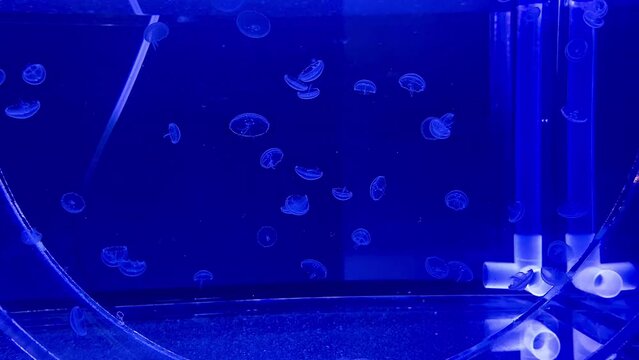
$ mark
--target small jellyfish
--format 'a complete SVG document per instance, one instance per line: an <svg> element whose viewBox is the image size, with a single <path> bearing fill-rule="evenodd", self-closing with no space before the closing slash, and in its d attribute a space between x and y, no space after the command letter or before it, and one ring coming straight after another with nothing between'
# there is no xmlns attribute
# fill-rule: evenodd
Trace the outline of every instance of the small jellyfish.
<svg viewBox="0 0 639 360"><path fill-rule="evenodd" d="M301 195L296 194L288 196L285 200L284 204L281 208L281 211L285 214L300 216L305 215L309 210L310 205L309 204L309 200L307 195Z"/></svg>
<svg viewBox="0 0 639 360"><path fill-rule="evenodd" d="M356 81L354 85L354 91L362 95L371 95L376 93L376 86L373 81L364 79L363 79Z"/></svg>
<svg viewBox="0 0 639 360"><path fill-rule="evenodd" d="M459 211L463 210L468 207L469 201L468 197L463 191L459 190L452 190L445 195L445 203L447 207L455 211Z"/></svg>
<svg viewBox="0 0 639 360"><path fill-rule="evenodd" d="M162 137L167 138L169 138L172 144L176 144L180 141L181 137L181 132L177 124L173 123L169 123L168 128L168 132Z"/></svg>
<svg viewBox="0 0 639 360"><path fill-rule="evenodd" d="M298 98L302 99L303 100L309 100L317 98L320 94L320 90L317 88L309 88L309 90L305 91L298 91L297 94Z"/></svg>
<svg viewBox="0 0 639 360"><path fill-rule="evenodd" d="M449 277L456 282L469 282L474 279L474 275L472 271L468 265L460 261L450 261L447 263L449 270Z"/></svg>
<svg viewBox="0 0 639 360"><path fill-rule="evenodd" d="M511 223L516 223L518 222L524 217L525 213L525 208L522 202L520 201L514 201L513 203L508 206L508 221Z"/></svg>
<svg viewBox="0 0 639 360"><path fill-rule="evenodd" d="M193 276L193 281L198 284L198 288L202 288L205 283L212 281L214 277L212 273L208 270L198 270Z"/></svg>
<svg viewBox="0 0 639 360"><path fill-rule="evenodd" d="M145 261L131 260L124 260L119 265L119 269L122 274L129 277L137 277L142 275L147 269L147 265Z"/></svg>
<svg viewBox="0 0 639 360"><path fill-rule="evenodd" d="M432 134L430 125L432 121L438 121L440 120L436 117L428 117L422 121L420 127L420 131L423 137L427 140L440 140Z"/></svg>
<svg viewBox="0 0 639 360"><path fill-rule="evenodd" d="M6 80L6 72L2 69L0 69L0 85L2 85Z"/></svg>
<svg viewBox="0 0 639 360"><path fill-rule="evenodd" d="M568 201L563 204L557 208L557 214L562 217L566 219L575 219L583 217L589 213L585 205L577 204L573 202Z"/></svg>
<svg viewBox="0 0 639 360"><path fill-rule="evenodd" d="M327 269L320 261L313 259L303 259L300 264L301 269L305 272L310 280L321 280L327 278Z"/></svg>
<svg viewBox="0 0 639 360"><path fill-rule="evenodd" d="M119 245L117 246L111 246L103 248L101 252L101 259L104 264L108 267L112 267L114 268L119 267L121 263L122 263L128 259L128 247L123 245Z"/></svg>
<svg viewBox="0 0 639 360"><path fill-rule="evenodd" d="M155 23L148 25L145 30L143 36L145 41L151 43L156 50L160 41L168 37L169 33L169 27L165 23L159 22L155 22Z"/></svg>
<svg viewBox="0 0 639 360"><path fill-rule="evenodd" d="M432 136L437 139L442 140L449 138L451 134L450 128L445 125L440 119L435 118L430 121L429 126L429 130Z"/></svg>
<svg viewBox="0 0 639 360"><path fill-rule="evenodd" d="M370 234L367 229L362 228L358 228L353 231L351 235L351 239L355 245L355 249L356 248L369 245L371 242L371 238Z"/></svg>
<svg viewBox="0 0 639 360"><path fill-rule="evenodd" d="M41 64L30 64L23 70L22 74L22 78L24 82L30 85L40 85L45 81L46 77L46 72L45 67Z"/></svg>
<svg viewBox="0 0 639 360"><path fill-rule="evenodd" d="M386 176L376 176L371 183L369 189L369 194L372 200L378 201L385 195L387 187L387 183L385 177Z"/></svg>
<svg viewBox="0 0 639 360"><path fill-rule="evenodd" d="M542 267L540 272L542 280L548 284L554 286L558 285L564 281L567 277L566 273L556 268L548 266Z"/></svg>
<svg viewBox="0 0 639 360"><path fill-rule="evenodd" d="M345 187L341 187L343 188L332 188L332 194L334 198L340 201L346 201L351 199L353 195L354 194Z"/></svg>
<svg viewBox="0 0 639 360"><path fill-rule="evenodd" d="M447 113L443 115L438 119L448 128L450 128L453 124L455 115L452 113Z"/></svg>
<svg viewBox="0 0 639 360"><path fill-rule="evenodd" d="M571 109L566 106L565 106L561 108L561 112L565 119L568 121L575 123L584 123L588 121L588 118L585 111L576 109Z"/></svg>
<svg viewBox="0 0 639 360"><path fill-rule="evenodd" d="M399 83L401 87L409 91L409 93L412 97L416 93L421 92L425 90L425 82L423 78L419 75L415 73L406 73L399 78Z"/></svg>
<svg viewBox="0 0 639 360"><path fill-rule="evenodd" d="M555 240L548 245L547 252L548 261L554 264L558 265L562 265L566 263L570 259L574 256L573 249L565 241L559 240Z"/></svg>
<svg viewBox="0 0 639 360"><path fill-rule="evenodd" d="M86 205L84 199L78 194L74 192L69 192L62 195L61 200L61 205L64 210L72 214L76 214L82 212Z"/></svg>
<svg viewBox="0 0 639 360"><path fill-rule="evenodd" d="M86 316L84 311L78 306L74 306L71 310L69 316L69 322L72 329L78 336L86 336L88 332L86 328Z"/></svg>
<svg viewBox="0 0 639 360"><path fill-rule="evenodd" d="M306 180L312 181L320 179L323 175L323 172L318 168L310 168L299 166L295 166L294 170L297 175L303 179Z"/></svg>
<svg viewBox="0 0 639 360"><path fill-rule="evenodd" d="M312 59L310 64L305 68L301 72L298 77L299 80L305 82L310 82L314 81L319 78L322 73L324 69L324 62L321 60Z"/></svg>
<svg viewBox="0 0 639 360"><path fill-rule="evenodd" d="M16 119L27 119L35 115L39 111L41 104L37 99L32 101L21 101L16 104L5 107L5 114L9 117Z"/></svg>
<svg viewBox="0 0 639 360"><path fill-rule="evenodd" d="M115 316L118 320L120 324L124 324L124 313L121 311L117 311Z"/></svg>
<svg viewBox="0 0 639 360"><path fill-rule="evenodd" d="M212 2L212 6L216 9L223 12L233 12L237 10L243 5L244 1L245 0L213 0Z"/></svg>
<svg viewBox="0 0 639 360"><path fill-rule="evenodd" d="M533 22L537 20L540 17L541 13L541 9L538 7L533 5L529 5L528 8L525 9L522 14L522 20L526 22Z"/></svg>
<svg viewBox="0 0 639 360"><path fill-rule="evenodd" d="M428 274L434 278L439 280L444 279L448 277L450 269L446 261L439 257L431 256L426 259L425 264L425 268Z"/></svg>
<svg viewBox="0 0 639 360"><path fill-rule="evenodd" d="M269 34L271 27L270 20L265 15L253 10L245 10L238 14L236 21L236 25L241 33L250 38L256 39L265 37Z"/></svg>
<svg viewBox="0 0 639 360"><path fill-rule="evenodd" d="M310 89L310 85L304 83L297 79L291 77L285 74L284 76L284 80L287 85L291 88L298 91L303 92L307 91Z"/></svg>
<svg viewBox="0 0 639 360"><path fill-rule="evenodd" d="M586 55L588 51L589 47L587 42L583 39L576 38L569 41L565 47L565 51L564 52L565 56L568 60L573 62L577 62L583 59Z"/></svg>
<svg viewBox="0 0 639 360"><path fill-rule="evenodd" d="M277 241L277 233L275 229L271 226L262 226L257 233L257 242L260 246L265 248L272 247Z"/></svg>
<svg viewBox="0 0 639 360"><path fill-rule="evenodd" d="M283 160L284 155L282 150L278 148L270 148L265 150L260 157L260 164L262 168L268 169L272 169L274 170L277 165Z"/></svg>
<svg viewBox="0 0 639 360"><path fill-rule="evenodd" d="M42 234L34 228L29 228L31 229L25 229L23 230L21 235L21 239L24 244L30 245L34 245L41 241L42 239Z"/></svg>
<svg viewBox="0 0 639 360"><path fill-rule="evenodd" d="M519 272L511 277L511 282L507 289L514 290L524 290L533 280L535 276L534 270L530 269L526 272Z"/></svg>
<svg viewBox="0 0 639 360"><path fill-rule="evenodd" d="M596 12L589 10L585 10L583 14L583 20L589 27L593 29L597 29L601 28L604 24L603 16L599 16Z"/></svg>
<svg viewBox="0 0 639 360"><path fill-rule="evenodd" d="M231 120L229 124L229 129L237 135L245 137L255 137L263 135L269 130L270 124L264 116L254 113L244 113L239 115L238 115Z"/></svg>

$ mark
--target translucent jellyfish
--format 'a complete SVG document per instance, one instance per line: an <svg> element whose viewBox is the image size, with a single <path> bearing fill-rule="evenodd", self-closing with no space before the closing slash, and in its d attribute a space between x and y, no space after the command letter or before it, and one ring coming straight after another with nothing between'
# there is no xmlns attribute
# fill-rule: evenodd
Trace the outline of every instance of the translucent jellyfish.
<svg viewBox="0 0 639 360"><path fill-rule="evenodd" d="M526 272L519 272L512 276L511 277L511 282L507 289L514 290L524 290L533 280L535 276L534 270L530 269Z"/></svg>
<svg viewBox="0 0 639 360"><path fill-rule="evenodd" d="M474 275L472 271L468 265L460 261L450 261L447 263L449 271L449 275L448 276L452 279L457 282L469 282L474 279Z"/></svg>
<svg viewBox="0 0 639 360"><path fill-rule="evenodd" d="M585 112L586 111L581 111L577 109L572 109L565 106L561 108L561 112L565 119L571 122L576 123L583 123L589 120L588 119L588 118Z"/></svg>
<svg viewBox="0 0 639 360"><path fill-rule="evenodd" d="M74 306L71 310L69 316L69 322L72 329L78 336L86 336L88 332L86 328L86 316L84 311L78 306Z"/></svg>
<svg viewBox="0 0 639 360"><path fill-rule="evenodd" d="M147 265L145 261L131 260L125 260L120 263L119 268L120 272L124 275L130 277L137 277L142 275L147 269Z"/></svg>
<svg viewBox="0 0 639 360"><path fill-rule="evenodd" d="M415 73L406 73L399 78L399 83L401 87L409 91L409 93L412 97L416 93L421 92L425 90L425 82L423 78L419 75Z"/></svg>
<svg viewBox="0 0 639 360"><path fill-rule="evenodd" d="M2 69L0 69L0 85L2 85L6 80L6 72Z"/></svg>
<svg viewBox="0 0 639 360"><path fill-rule="evenodd" d="M436 117L428 117L422 121L420 127L420 131L423 137L427 140L438 140L438 138L434 136L431 132L431 130L430 125L432 121L438 121L440 120Z"/></svg>
<svg viewBox="0 0 639 360"><path fill-rule="evenodd" d="M583 19L586 24L587 25L592 28L595 29L601 28L604 24L603 16L598 16L596 12L590 10L586 10L583 14Z"/></svg>
<svg viewBox="0 0 639 360"><path fill-rule="evenodd" d="M440 119L432 119L429 124L429 130L433 137L434 137L441 140L449 138L451 134L450 128L445 125Z"/></svg>
<svg viewBox="0 0 639 360"><path fill-rule="evenodd" d="M294 170L295 170L296 174L303 179L307 180L312 181L320 179L323 175L323 172L318 168L310 168L299 166L295 166Z"/></svg>
<svg viewBox="0 0 639 360"><path fill-rule="evenodd" d="M32 101L21 101L17 104L11 105L5 108L5 114L9 117L16 119L26 119L31 117L36 114L39 110L41 105L37 99Z"/></svg>
<svg viewBox="0 0 639 360"><path fill-rule="evenodd" d="M372 200L378 201L385 195L387 187L387 183L385 177L386 176L376 176L371 183L369 189L369 194Z"/></svg>
<svg viewBox="0 0 639 360"><path fill-rule="evenodd" d="M376 93L376 86L373 81L364 79L363 79L356 81L354 85L354 91L362 95L371 95Z"/></svg>
<svg viewBox="0 0 639 360"><path fill-rule="evenodd" d="M119 267L121 263L122 263L128 259L128 247L123 245L117 246L111 246L103 248L101 252L101 259L104 264L109 267Z"/></svg>
<svg viewBox="0 0 639 360"><path fill-rule="evenodd" d="M573 62L577 62L583 59L586 55L588 51L589 47L587 42L583 39L576 38L568 42L566 46L564 52L565 56L568 60Z"/></svg>
<svg viewBox="0 0 639 360"><path fill-rule="evenodd" d="M321 91L317 88L311 88L308 90L303 92L299 91L297 93L298 98L302 99L303 100L310 100L315 98L319 96Z"/></svg>
<svg viewBox="0 0 639 360"><path fill-rule="evenodd" d="M508 206L508 221L511 223L516 223L518 222L524 217L525 213L525 208L522 202L518 201L514 201L513 203Z"/></svg>
<svg viewBox="0 0 639 360"><path fill-rule="evenodd" d="M312 59L310 64L305 68L301 72L298 77L299 80L305 82L310 82L314 81L319 78L322 73L324 69L324 62L321 60Z"/></svg>
<svg viewBox="0 0 639 360"><path fill-rule="evenodd" d="M229 129L237 135L245 137L255 137L263 135L269 130L270 124L264 116L254 113L244 113L239 115L238 115L231 120L229 124Z"/></svg>
<svg viewBox="0 0 639 360"><path fill-rule="evenodd" d="M257 233L257 242L260 246L265 248L272 247L277 241L277 233L275 228L271 226L262 226Z"/></svg>
<svg viewBox="0 0 639 360"><path fill-rule="evenodd" d="M223 12L233 12L237 10L243 5L244 1L245 0L213 0L212 2L212 6L216 9Z"/></svg>
<svg viewBox="0 0 639 360"><path fill-rule="evenodd" d="M533 22L537 20L540 17L541 13L541 9L538 7L533 5L529 5L527 9L526 8L522 14L522 20L526 22Z"/></svg>
<svg viewBox="0 0 639 360"><path fill-rule="evenodd" d="M442 115L439 120L448 128L451 128L454 122L454 117L456 116L452 113L447 113L443 115Z"/></svg>
<svg viewBox="0 0 639 360"><path fill-rule="evenodd" d="M436 279L445 279L449 274L450 269L446 261L441 258L435 256L431 256L426 259L425 264L425 269L429 275Z"/></svg>
<svg viewBox="0 0 639 360"><path fill-rule="evenodd" d="M23 70L22 74L22 78L27 84L34 85L40 85L45 81L46 77L46 72L45 67L41 64L30 64Z"/></svg>
<svg viewBox="0 0 639 360"><path fill-rule="evenodd" d="M285 200L284 204L281 208L281 211L285 214L300 216L305 215L309 210L309 200L307 195L301 195L296 194L288 196Z"/></svg>
<svg viewBox="0 0 639 360"><path fill-rule="evenodd" d="M278 148L270 148L265 150L260 157L260 164L262 168L269 169L274 169L283 159L284 154L282 150Z"/></svg>
<svg viewBox="0 0 639 360"><path fill-rule="evenodd" d="M293 89L302 92L304 92L310 89L310 85L303 82L297 79L291 77L285 74L284 76L284 80L287 85Z"/></svg>
<svg viewBox="0 0 639 360"><path fill-rule="evenodd" d="M546 266L542 267L540 272L542 280L548 284L554 286L559 284L563 282L567 278L566 273L554 267Z"/></svg>
<svg viewBox="0 0 639 360"><path fill-rule="evenodd" d="M332 188L332 194L334 198L340 201L346 201L351 199L353 195L354 194L345 187L341 187L343 188Z"/></svg>
<svg viewBox="0 0 639 360"><path fill-rule="evenodd" d="M193 276L193 281L198 284L198 288L202 288L205 283L212 281L214 277L212 273L208 270L198 270Z"/></svg>
<svg viewBox="0 0 639 360"><path fill-rule="evenodd" d="M262 38L268 35L270 31L271 27L270 20L264 15L256 11L250 10L245 10L238 14L236 21L236 25L241 33L250 38Z"/></svg>
<svg viewBox="0 0 639 360"><path fill-rule="evenodd" d="M82 212L86 205L84 199L78 194L74 192L69 192L62 195L61 200L61 205L64 210L72 214L76 214Z"/></svg>
<svg viewBox="0 0 639 360"><path fill-rule="evenodd" d="M586 206L578 204L573 202L568 201L563 204L557 208L557 214L562 217L568 219L575 219L580 218L588 214L589 212L586 207Z"/></svg>
<svg viewBox="0 0 639 360"><path fill-rule="evenodd" d="M317 280L326 279L327 275L327 269L320 261L313 259L303 259L300 264L301 269L305 272L310 280Z"/></svg>
<svg viewBox="0 0 639 360"><path fill-rule="evenodd" d="M445 202L446 206L455 211L459 211L464 210L468 206L469 202L468 196L464 192L460 190L452 190L445 195Z"/></svg>
<svg viewBox="0 0 639 360"><path fill-rule="evenodd" d="M144 32L144 40L152 44L152 45L156 50L160 41L168 37L169 33L169 27L164 23L160 22L156 22L147 26Z"/></svg>
<svg viewBox="0 0 639 360"><path fill-rule="evenodd" d="M162 137L167 138L169 138L172 144L176 144L180 141L181 137L181 132L177 124L173 123L169 123L168 128L168 132Z"/></svg>
<svg viewBox="0 0 639 360"><path fill-rule="evenodd" d="M362 228L358 228L353 231L351 235L351 239L355 245L355 249L361 246L366 246L370 244L371 242L371 238L370 234L367 229Z"/></svg>
<svg viewBox="0 0 639 360"><path fill-rule="evenodd" d="M42 234L34 228L30 228L32 229L25 229L23 230L21 235L21 239L23 243L28 245L32 245L36 244L42 240Z"/></svg>
<svg viewBox="0 0 639 360"><path fill-rule="evenodd" d="M554 265L565 265L567 261L573 257L574 255L573 249L564 241L560 240L555 240L549 244L546 252L547 256L547 260Z"/></svg>

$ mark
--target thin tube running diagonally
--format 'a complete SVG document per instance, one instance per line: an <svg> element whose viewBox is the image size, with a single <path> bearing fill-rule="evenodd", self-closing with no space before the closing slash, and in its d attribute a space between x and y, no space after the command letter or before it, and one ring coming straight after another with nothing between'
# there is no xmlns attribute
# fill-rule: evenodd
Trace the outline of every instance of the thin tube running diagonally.
<svg viewBox="0 0 639 360"><path fill-rule="evenodd" d="M129 0L129 3L135 15L144 15L144 13L141 8L137 0Z"/></svg>
<svg viewBox="0 0 639 360"><path fill-rule="evenodd" d="M73 292L77 294L85 303L89 307L113 325L125 333L138 342L154 351L159 357L179 360L186 359L164 348L148 339L139 333L122 323L101 306L70 277L47 249L42 242L36 242L35 246L39 254L51 267ZM20 226L26 231L30 230L31 226L24 215L15 198L1 169L0 170L0 191L7 200L9 208L14 214ZM7 318L3 319L1 316L9 317L6 313L0 315L0 331L6 332L10 330L14 333L20 334L13 322ZM37 351L43 354L50 354L40 345L32 342L32 346L28 350ZM22 337L20 339L27 343L28 338ZM44 359L46 357L36 357ZM27 335L25 331L21 330Z"/></svg>
<svg viewBox="0 0 639 360"><path fill-rule="evenodd" d="M127 79L126 83L114 108L110 118L103 132L102 136L89 165L85 178L85 187L88 187L91 181L98 163L115 125L118 121L135 83L147 53L149 45L148 41L142 40L142 43L138 52L136 59ZM150 17L149 25L158 22L159 18L159 15L154 15Z"/></svg>

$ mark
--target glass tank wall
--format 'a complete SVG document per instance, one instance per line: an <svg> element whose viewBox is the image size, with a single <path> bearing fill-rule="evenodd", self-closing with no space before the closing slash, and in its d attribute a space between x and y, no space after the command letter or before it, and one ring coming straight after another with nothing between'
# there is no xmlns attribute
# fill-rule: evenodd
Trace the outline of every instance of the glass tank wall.
<svg viewBox="0 0 639 360"><path fill-rule="evenodd" d="M363 0L289 1L218 0L175 2L130 0L106 2L5 2L0 5L0 104L6 109L0 123L0 323L0 359L582 359L639 359L639 299L636 294L639 226L639 124L633 118L639 94L639 51L632 40L639 36L639 5L631 1L497 1Z"/></svg>

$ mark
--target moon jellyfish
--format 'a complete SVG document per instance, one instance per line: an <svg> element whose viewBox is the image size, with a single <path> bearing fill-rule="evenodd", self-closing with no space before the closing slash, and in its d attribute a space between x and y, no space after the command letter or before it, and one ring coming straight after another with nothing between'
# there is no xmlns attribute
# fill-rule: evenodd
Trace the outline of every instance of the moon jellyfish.
<svg viewBox="0 0 639 360"><path fill-rule="evenodd" d="M356 81L354 85L354 91L362 95L371 95L376 93L376 85L370 80L362 79L357 81Z"/></svg>
<svg viewBox="0 0 639 360"><path fill-rule="evenodd" d="M302 92L304 92L310 89L310 85L306 84L299 80L291 77L285 74L284 76L284 80L287 85L293 89Z"/></svg>
<svg viewBox="0 0 639 360"><path fill-rule="evenodd" d="M318 168L308 168L300 166L295 166L294 170L298 176L305 180L313 181L319 179L323 176L323 172Z"/></svg>
<svg viewBox="0 0 639 360"><path fill-rule="evenodd" d="M61 200L61 205L64 210L72 214L76 214L82 212L86 205L84 199L78 194L74 192L69 192L62 195Z"/></svg>
<svg viewBox="0 0 639 360"><path fill-rule="evenodd" d="M450 128L453 124L455 115L452 113L447 113L443 115L438 119L448 128Z"/></svg>
<svg viewBox="0 0 639 360"><path fill-rule="evenodd" d="M319 78L322 73L324 69L324 62L321 60L312 59L310 64L305 68L301 72L298 77L299 80L305 82L310 82L314 81Z"/></svg>
<svg viewBox="0 0 639 360"><path fill-rule="evenodd" d="M566 262L574 256L572 247L569 246L565 241L559 240L555 240L549 244L546 252L547 256L547 260L554 265L565 265Z"/></svg>
<svg viewBox="0 0 639 360"><path fill-rule="evenodd" d="M169 123L168 128L168 132L162 137L167 138L169 138L172 144L176 144L180 141L181 137L181 132L177 124L173 123Z"/></svg>
<svg viewBox="0 0 639 360"><path fill-rule="evenodd" d="M559 284L563 282L567 278L566 273L554 267L546 266L542 267L540 272L542 280L548 284L554 286Z"/></svg>
<svg viewBox="0 0 639 360"><path fill-rule="evenodd" d="M586 115L585 111L581 111L577 109L570 109L565 106L561 108L561 112L565 119L571 122L576 123L583 123L587 121L588 119L587 115Z"/></svg>
<svg viewBox="0 0 639 360"><path fill-rule="evenodd" d="M587 42L583 39L574 39L569 41L565 47L565 51L564 52L565 56L568 60L573 62L577 62L583 59L586 55L588 51L589 47Z"/></svg>
<svg viewBox="0 0 639 360"><path fill-rule="evenodd" d="M122 263L128 259L128 247L123 245L117 246L111 246L103 248L101 252L101 259L104 264L108 267L112 267L114 268L119 267L121 263Z"/></svg>
<svg viewBox="0 0 639 360"><path fill-rule="evenodd" d="M419 75L415 73L406 73L399 78L399 83L401 87L407 90L412 97L416 93L421 92L425 90L425 82L423 78Z"/></svg>
<svg viewBox="0 0 639 360"><path fill-rule="evenodd" d="M156 50L160 41L168 37L169 33L169 27L164 23L158 21L147 26L144 32L144 40L150 43Z"/></svg>
<svg viewBox="0 0 639 360"><path fill-rule="evenodd" d="M5 114L9 117L16 119L26 119L31 117L36 114L39 110L41 105L37 99L32 101L21 101L17 104L11 105L5 108Z"/></svg>
<svg viewBox="0 0 639 360"><path fill-rule="evenodd" d="M88 332L87 331L85 323L86 323L86 316L84 311L78 306L74 306L71 310L69 316L69 322L72 329L78 336L86 336Z"/></svg>
<svg viewBox="0 0 639 360"><path fill-rule="evenodd" d="M272 247L277 241L277 233L275 229L271 226L262 226L257 233L257 242L260 246L265 248Z"/></svg>
<svg viewBox="0 0 639 360"><path fill-rule="evenodd" d="M589 10L585 10L583 14L583 20L590 28L595 29L601 28L604 24L603 16L599 16L596 12Z"/></svg>
<svg viewBox="0 0 639 360"><path fill-rule="evenodd" d="M236 25L241 33L250 38L256 39L265 37L269 34L271 27L270 20L264 15L256 11L250 10L245 10L238 14L236 21Z"/></svg>
<svg viewBox="0 0 639 360"><path fill-rule="evenodd" d="M508 289L513 290L524 290L533 280L535 276L534 270L530 269L526 272L519 272L512 276L511 277L511 282L508 287Z"/></svg>
<svg viewBox="0 0 639 360"><path fill-rule="evenodd" d="M309 210L310 205L309 204L309 200L307 195L301 195L296 194L288 196L285 200L284 204L281 208L281 211L285 214L300 216L305 215Z"/></svg>
<svg viewBox="0 0 639 360"><path fill-rule="evenodd" d="M518 222L524 217L525 213L525 208L522 202L518 201L514 202L508 206L508 221L511 223L516 223Z"/></svg>
<svg viewBox="0 0 639 360"><path fill-rule="evenodd" d="M351 199L353 195L354 194L345 187L341 187L343 188L332 188L332 194L334 198L340 201L346 201Z"/></svg>
<svg viewBox="0 0 639 360"><path fill-rule="evenodd" d="M533 5L529 5L527 9L526 8L522 14L522 20L526 22L533 22L537 20L540 17L541 13L541 9L538 7Z"/></svg>
<svg viewBox="0 0 639 360"><path fill-rule="evenodd" d="M587 206L577 204L573 202L568 201L563 204L557 208L557 214L562 217L566 219L575 219L580 218L588 214L589 212L586 207Z"/></svg>
<svg viewBox="0 0 639 360"><path fill-rule="evenodd" d="M22 78L24 82L30 85L40 85L45 81L46 77L46 72L45 67L41 64L30 64L23 70L22 74Z"/></svg>
<svg viewBox="0 0 639 360"><path fill-rule="evenodd" d="M270 124L264 116L254 113L244 113L239 115L238 115L231 120L229 124L229 129L237 135L245 137L255 137L263 135L269 130Z"/></svg>
<svg viewBox="0 0 639 360"><path fill-rule="evenodd" d="M125 260L120 263L119 268L120 272L124 275L128 277L137 277L142 275L147 269L147 265L145 261L131 260Z"/></svg>
<svg viewBox="0 0 639 360"><path fill-rule="evenodd" d="M468 265L460 261L449 261L447 264L449 269L449 273L448 277L452 279L457 282L469 282L474 279L474 275L472 271L468 266Z"/></svg>
<svg viewBox="0 0 639 360"><path fill-rule="evenodd" d="M451 134L451 130L450 129L454 121L454 114L448 113L439 118L435 117L429 117L423 120L421 124L420 129L422 136L427 140L443 140L449 138Z"/></svg>
<svg viewBox="0 0 639 360"><path fill-rule="evenodd" d="M351 235L351 239L355 245L355 249L361 246L366 246L370 244L371 242L371 238L370 234L367 229L362 228L358 228L353 231Z"/></svg>
<svg viewBox="0 0 639 360"><path fill-rule="evenodd" d="M2 69L0 69L0 85L2 85L6 80L6 72Z"/></svg>
<svg viewBox="0 0 639 360"><path fill-rule="evenodd" d="M468 206L469 202L468 196L464 192L460 190L452 190L445 195L445 202L446 206L455 211L459 211L464 210Z"/></svg>
<svg viewBox="0 0 639 360"><path fill-rule="evenodd" d="M198 270L193 276L193 281L199 285L197 286L201 289L203 287L204 283L212 281L214 277L212 273L210 271L206 270Z"/></svg>
<svg viewBox="0 0 639 360"><path fill-rule="evenodd" d="M283 159L284 154L282 150L278 148L271 148L264 151L260 157L260 164L262 168L269 169L274 169Z"/></svg>
<svg viewBox="0 0 639 360"><path fill-rule="evenodd" d="M327 275L327 269L320 261L313 259L303 259L300 264L301 269L305 272L310 280L317 280L326 279Z"/></svg>
<svg viewBox="0 0 639 360"><path fill-rule="evenodd" d="M303 100L310 100L315 98L319 96L321 91L317 88L310 88L309 90L305 91L298 91L297 94L298 98L302 99Z"/></svg>
<svg viewBox="0 0 639 360"><path fill-rule="evenodd" d="M448 264L441 258L435 256L431 256L426 259L425 264L425 268L428 274L434 278L439 280L444 279L449 275L450 270Z"/></svg>
<svg viewBox="0 0 639 360"><path fill-rule="evenodd" d="M34 245L41 241L42 239L42 234L34 228L30 228L32 229L25 229L23 230L21 235L21 239L24 244L30 245Z"/></svg>
<svg viewBox="0 0 639 360"><path fill-rule="evenodd" d="M369 189L369 194L372 200L378 201L384 196L386 192L387 184L385 176L376 176L371 183Z"/></svg>
<svg viewBox="0 0 639 360"><path fill-rule="evenodd" d="M446 139L450 137L451 133L450 129L439 119L432 119L429 124L429 130L432 135L437 139L441 140Z"/></svg>
<svg viewBox="0 0 639 360"><path fill-rule="evenodd" d="M243 5L244 1L245 0L213 0L212 2L212 6L216 9L223 12L233 12L237 10Z"/></svg>

